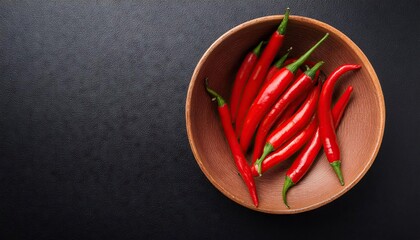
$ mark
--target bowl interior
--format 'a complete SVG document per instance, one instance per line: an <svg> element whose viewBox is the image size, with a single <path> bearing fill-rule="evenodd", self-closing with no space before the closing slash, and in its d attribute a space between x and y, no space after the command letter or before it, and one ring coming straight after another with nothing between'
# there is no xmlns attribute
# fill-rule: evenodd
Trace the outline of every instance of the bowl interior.
<svg viewBox="0 0 420 240"><path fill-rule="evenodd" d="M342 33L327 24L308 18L294 16L290 18L285 40L279 55L284 53L289 47L293 47L292 56L299 57L327 32L331 33L329 37L311 56L310 60L317 61L321 60L326 61L322 69L327 75L340 65L346 63L353 63L363 65L360 70L346 74L339 81L334 94L335 100L349 84L354 87L352 97L337 132L342 156L342 168L346 186L340 186L322 151L308 173L299 184L289 190L288 199L291 209L287 209L282 201L281 192L286 171L291 164L293 159L288 160L268 171L261 177L256 179L257 189L261 205L256 209L253 205L246 187L238 174L220 123L215 104L204 90L204 79L208 76L210 86L227 99L229 98L233 80L236 72L243 58L259 41L267 39L280 23L282 16L269 16L244 23L229 31L217 40L202 57L193 75L188 93L186 107L187 129L190 142L194 155L200 167L207 177L223 194L242 205L255 210L271 213L293 213L305 211L321 206L340 196L357 183L370 167L376 156L383 136L385 116L384 101L380 85L374 70L366 57L356 45Z"/></svg>

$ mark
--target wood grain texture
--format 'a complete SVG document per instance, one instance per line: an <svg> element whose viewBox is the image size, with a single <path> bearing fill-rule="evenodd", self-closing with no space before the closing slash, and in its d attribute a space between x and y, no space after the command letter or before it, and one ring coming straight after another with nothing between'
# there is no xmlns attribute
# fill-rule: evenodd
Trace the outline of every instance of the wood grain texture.
<svg viewBox="0 0 420 240"><path fill-rule="evenodd" d="M246 187L238 175L216 111L216 104L211 101L204 88L204 78L208 76L211 87L228 99L234 77L241 61L247 52L260 41L268 38L284 16L267 16L244 23L227 32L213 43L198 63L191 79L186 101L186 119L187 131L192 151L198 164L211 183L225 195L237 203L254 210L276 214L290 214L311 210L331 202L352 188L364 175L372 165L381 145L385 124L385 107L383 93L377 76L366 56L349 38L335 28L316 20L298 16L291 16L285 41L280 54L292 46L292 56L299 56L307 50L327 32L331 35L314 53L310 59L314 61L326 61L322 69L327 75L340 64L351 63L363 65L360 70L344 75L340 80L335 90L334 101L349 84L354 87L353 95L337 133L341 149L343 174L346 183L344 187L340 185L326 159L324 154L320 153L310 171L299 184L289 191L288 199L291 209L287 209L282 201L281 192L286 170L290 166L292 159L284 162L256 180L260 203L258 208L254 208Z"/></svg>

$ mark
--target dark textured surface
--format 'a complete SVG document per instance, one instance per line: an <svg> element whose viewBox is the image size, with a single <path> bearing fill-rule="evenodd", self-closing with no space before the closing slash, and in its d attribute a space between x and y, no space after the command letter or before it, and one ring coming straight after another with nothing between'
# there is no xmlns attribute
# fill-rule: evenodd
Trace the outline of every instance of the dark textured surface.
<svg viewBox="0 0 420 240"><path fill-rule="evenodd" d="M0 1L0 234L11 239L105 239L153 238L157 239L214 238L305 237L338 236L342 239L371 238L376 239L419 238L418 223L420 195L419 169L420 141L418 137L420 117L418 107L420 86L418 74L419 41L418 26L420 21L417 1L306 1L146 1L135 3L115 1L98 1L94 3L39 1ZM276 216L251 211L226 198L211 185L197 165L190 150L185 128L184 105L189 80L198 60L211 43L227 30L252 18L281 13L286 6L290 6L293 14L306 16L321 20L343 31L365 52L377 72L383 88L387 110L387 119L384 140L376 162L359 184L341 198L317 210L293 216Z"/></svg>

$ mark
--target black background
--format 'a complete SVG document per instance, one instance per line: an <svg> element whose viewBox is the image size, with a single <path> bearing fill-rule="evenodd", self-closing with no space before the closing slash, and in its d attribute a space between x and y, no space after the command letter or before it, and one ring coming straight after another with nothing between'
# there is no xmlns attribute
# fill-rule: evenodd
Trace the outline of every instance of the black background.
<svg viewBox="0 0 420 240"><path fill-rule="evenodd" d="M93 1L86 3L79 1L0 1L0 234L11 239L95 239L161 238L172 239L199 238L297 238L338 237L342 239L374 239L419 238L420 193L419 174L420 168L419 111L420 93L419 62L419 1L372 1L239 1ZM282 14L288 5L294 14L315 18L336 27L349 36L365 53L376 70L384 92L387 113L384 140L376 161L364 178L350 191L332 203L310 212L289 216L264 214L247 209L231 201L214 188L200 170L191 152L185 129L185 99L190 78L197 62L212 42L229 29L245 21L267 15Z"/></svg>

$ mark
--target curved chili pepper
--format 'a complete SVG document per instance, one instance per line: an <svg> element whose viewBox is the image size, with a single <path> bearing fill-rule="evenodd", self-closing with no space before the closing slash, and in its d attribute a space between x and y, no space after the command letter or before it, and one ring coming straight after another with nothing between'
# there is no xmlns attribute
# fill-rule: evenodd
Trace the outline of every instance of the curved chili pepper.
<svg viewBox="0 0 420 240"><path fill-rule="evenodd" d="M292 49L293 48L289 48L287 52L277 61L275 63L268 71L268 72L264 81L264 83L269 81L275 74L276 73L282 68L289 54Z"/></svg>
<svg viewBox="0 0 420 240"><path fill-rule="evenodd" d="M262 173L263 173L274 166L283 161L286 160L298 151L309 139L313 137L318 130L318 120L315 115L310 124L297 135L293 138L288 140L284 145L274 152L270 154L266 157L262 163L261 168ZM346 90L341 96L333 108L332 113L334 120L337 126L341 119L341 117L346 107L353 89L350 85ZM259 176L258 172L254 165L251 169L253 176ZM318 143L322 146L321 142Z"/></svg>
<svg viewBox="0 0 420 240"><path fill-rule="evenodd" d="M225 100L216 92L208 87L207 80L206 78L206 89L209 94L217 100L218 106L218 110L224 132L231 150L235 163L240 174L243 180L247 186L251 196L253 202L256 207L258 207L258 198L255 183L249 166L237 140L236 136L231 123L229 108Z"/></svg>
<svg viewBox="0 0 420 240"><path fill-rule="evenodd" d="M316 116L313 116L311 122L298 134L289 140L278 149L267 156L263 161L261 165L261 174L270 169L282 161L286 160L294 154L300 149L301 149L306 142L311 138L316 131L318 127L318 122ZM258 171L255 164L251 168L252 176L259 176Z"/></svg>
<svg viewBox="0 0 420 240"><path fill-rule="evenodd" d="M322 141L325 153L329 162L336 174L339 180L341 185L344 185L344 181L341 170L341 166L340 151L337 142L335 130L331 113L331 106L332 98L334 87L336 83L340 76L347 72L351 70L359 69L362 66L358 65L354 65L346 64L340 66L336 69L329 75L322 88L317 112L319 121L321 141Z"/></svg>
<svg viewBox="0 0 420 240"><path fill-rule="evenodd" d="M298 183L308 170L312 164L321 149L322 145L320 137L320 128L318 127L315 134L314 134L309 142L305 146L294 161L292 165L288 170L286 174L286 178L284 183L282 192L283 200L286 206L289 207L287 203L287 193L288 189ZM337 128L340 122L343 115L345 109L349 101L353 89L350 85L346 90L341 96L333 108L332 112L332 116L335 128Z"/></svg>
<svg viewBox="0 0 420 240"><path fill-rule="evenodd" d="M242 130L243 124L249 108L254 100L263 82L271 63L274 59L283 42L285 34L289 16L290 9L287 8L283 19L278 28L272 35L268 42L268 43L263 52L252 72L245 87L240 103L237 115L235 127L236 133L238 137L239 137Z"/></svg>
<svg viewBox="0 0 420 240"><path fill-rule="evenodd" d="M324 37L303 55L296 61L288 65L277 72L275 76L271 78L269 82L266 83L260 91L258 95L251 106L246 116L243 126L243 130L240 136L240 143L244 153L248 148L258 124L283 92L294 79L294 75L298 69L307 59L316 48L329 36L328 32Z"/></svg>
<svg viewBox="0 0 420 240"><path fill-rule="evenodd" d="M287 108L271 130L270 134L274 132L276 129L280 128L281 125L296 113L296 112L308 96L308 95L309 94L305 93L301 95L300 94L299 98L292 102ZM261 155L261 153L260 152L260 156L252 156L253 161L252 164L252 168L256 171L254 166L255 162ZM276 152L272 152L274 153L268 155L267 158L263 161L263 165L265 161L268 158ZM282 145L285 146L286 144ZM261 167L264 168L264 166Z"/></svg>
<svg viewBox="0 0 420 240"><path fill-rule="evenodd" d="M247 81L261 53L261 49L263 44L262 40L253 50L253 51L248 53L244 59L236 75L233 86L230 101L230 106L232 123L234 123L236 119L236 113L237 113L241 97L243 91Z"/></svg>
<svg viewBox="0 0 420 240"><path fill-rule="evenodd" d="M283 122L292 116L304 101L307 97L307 93L304 93L299 96L295 101L291 102L284 112L274 124L274 127L272 127L271 132L276 129L280 127ZM307 61L304 63L312 67L316 64L310 61ZM320 73L318 69L314 78L318 81ZM301 76L299 75L303 73L299 68L295 76ZM292 58L293 62L297 60ZM255 160L260 156L256 156ZM289 58L286 62L290 60Z"/></svg>
<svg viewBox="0 0 420 240"><path fill-rule="evenodd" d="M324 63L323 61L316 63L315 66L301 74L292 85L288 87L288 88L277 101L268 113L263 119L260 123L257 132L255 139L254 148L254 159L257 159L262 153L266 138L270 130L274 124L286 108L301 95L306 92L314 85L315 81L315 74L318 70Z"/></svg>
<svg viewBox="0 0 420 240"><path fill-rule="evenodd" d="M317 103L321 87L320 88L321 84L318 84L316 88L313 89L311 93L307 98L304 103L299 109L292 117L282 124L282 126L271 134L269 136L264 147L263 154L255 163L258 171L261 176L261 164L262 162L268 154L277 149L286 141L293 136L300 130L309 123L310 120L316 110Z"/></svg>
<svg viewBox="0 0 420 240"><path fill-rule="evenodd" d="M282 126L282 124L296 113L296 112L305 100L306 99L308 94L307 93L303 93L294 101L289 104L289 105L279 117L277 121L274 124L269 131L268 135L272 133ZM257 136L256 137L254 143L254 147L252 155L252 164L255 164L256 160L261 156L263 148L265 143L265 139L264 139L261 144L260 140L257 140ZM258 135L259 130L257 130L257 135ZM258 128L262 125L260 123L260 125ZM311 91L310 89L309 92Z"/></svg>
<svg viewBox="0 0 420 240"><path fill-rule="evenodd" d="M287 120L296 113L297 110L301 105L307 97L307 94L301 94L298 99L290 104L289 106L284 112L280 118L275 124L276 125L272 128L271 133L281 126L281 124ZM255 163L256 160L261 156L261 152L257 153L259 154L258 156L256 151L254 151L252 157L252 165L256 164ZM272 155L270 153L266 159L270 156ZM255 168L253 165L252 169L256 169ZM253 175L255 176L254 173L253 171ZM261 167L264 168L264 166Z"/></svg>
<svg viewBox="0 0 420 240"><path fill-rule="evenodd" d="M276 122L273 127L272 130L274 130L280 127L283 122L292 116L304 101L307 97L307 93L304 93L299 96L295 101L291 102L284 112ZM305 64L306 64L313 67L315 65L314 63L310 61L306 61ZM301 76L299 75L303 73L299 68L295 76ZM320 76L320 71L318 70L314 78L318 80L319 74ZM293 60L292 62L296 61L296 59L291 59ZM289 58L286 62L290 60Z"/></svg>
<svg viewBox="0 0 420 240"><path fill-rule="evenodd" d="M272 129L272 131L280 127L282 123L292 116L294 116L293 115L301 105L307 97L307 93L303 93L305 94L300 95L296 100L291 103L290 104L279 119L277 121Z"/></svg>

